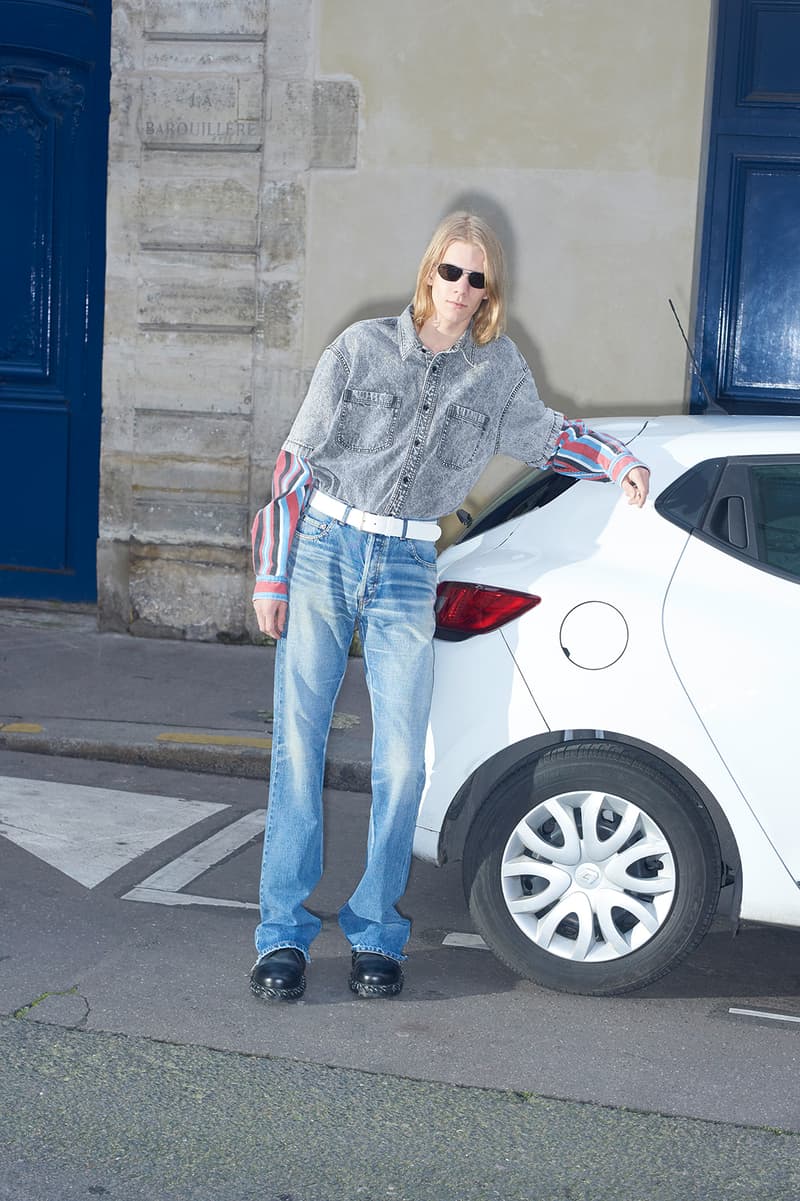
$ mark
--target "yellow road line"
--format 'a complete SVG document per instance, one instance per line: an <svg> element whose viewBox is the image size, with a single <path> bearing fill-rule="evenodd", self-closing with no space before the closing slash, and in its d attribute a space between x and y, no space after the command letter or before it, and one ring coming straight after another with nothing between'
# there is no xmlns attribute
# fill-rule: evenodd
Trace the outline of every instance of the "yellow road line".
<svg viewBox="0 0 800 1201"><path fill-rule="evenodd" d="M17 722L4 725L0 725L0 730L4 733L19 733L30 734L43 732L43 728L40 724L34 723Z"/></svg>
<svg viewBox="0 0 800 1201"><path fill-rule="evenodd" d="M254 747L261 749L272 749L272 739L268 737L252 737L233 735L207 734L184 732L177 733L163 733L156 736L157 741L185 744L224 746Z"/></svg>

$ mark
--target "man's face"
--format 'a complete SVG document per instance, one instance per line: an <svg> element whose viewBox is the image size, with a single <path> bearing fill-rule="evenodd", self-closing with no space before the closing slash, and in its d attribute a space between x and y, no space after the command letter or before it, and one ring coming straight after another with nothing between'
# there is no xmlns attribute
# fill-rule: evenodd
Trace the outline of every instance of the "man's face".
<svg viewBox="0 0 800 1201"><path fill-rule="evenodd" d="M466 326L487 294L486 289L475 289L469 284L468 272L485 272L485 256L479 246L462 241L454 241L448 245L441 261L465 269L460 278L452 282L443 279L435 268L428 280L432 289L432 298L435 310L440 320L448 325L456 324Z"/></svg>

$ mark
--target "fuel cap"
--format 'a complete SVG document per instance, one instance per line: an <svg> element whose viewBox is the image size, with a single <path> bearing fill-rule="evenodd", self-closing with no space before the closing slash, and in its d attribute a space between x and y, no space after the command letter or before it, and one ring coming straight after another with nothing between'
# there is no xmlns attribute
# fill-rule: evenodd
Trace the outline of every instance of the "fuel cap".
<svg viewBox="0 0 800 1201"><path fill-rule="evenodd" d="M565 654L575 666L589 670L598 670L609 667L619 660L627 646L629 633L626 621L619 610L606 602L590 601L578 605L567 614L562 623L560 631L560 643Z"/></svg>

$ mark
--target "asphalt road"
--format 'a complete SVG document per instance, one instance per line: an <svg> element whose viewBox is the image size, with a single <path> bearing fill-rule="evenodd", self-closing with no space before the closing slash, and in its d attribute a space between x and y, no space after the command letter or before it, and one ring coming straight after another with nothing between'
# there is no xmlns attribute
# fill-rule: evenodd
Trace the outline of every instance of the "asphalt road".
<svg viewBox="0 0 800 1201"><path fill-rule="evenodd" d="M92 1196L139 1201L497 1201L696 1201L723 1197L731 1201L796 1201L800 1182L795 1136L550 1101L528 1094L459 1088L273 1059L224 1054L203 1048L169 1046L142 1039L47 1029L19 1021L0 1023L5 1050L2 1077L16 1098L4 1121L5 1164L0 1170L0 1197L5 1201L65 1201Z"/></svg>
<svg viewBox="0 0 800 1201"><path fill-rule="evenodd" d="M0 1025L0 1199L47 1201L106 1195L123 1201L258 1197L260 1201L308 1201L358 1198L507 1199L768 1198L800 1197L800 1105L797 1078L800 1017L799 935L788 931L715 929L685 966L638 995L603 1000L554 994L514 977L484 949L444 944L447 935L472 933L456 864L440 869L416 863L404 906L414 921L406 988L395 1002L359 1002L347 990L348 949L335 924L335 913L357 878L364 845L368 798L334 791L327 795L326 873L311 905L325 917L302 1003L265 1005L248 994L264 786L254 781L5 752L0 755L0 829ZM773 1016L755 1017L730 1012L739 1008Z"/></svg>

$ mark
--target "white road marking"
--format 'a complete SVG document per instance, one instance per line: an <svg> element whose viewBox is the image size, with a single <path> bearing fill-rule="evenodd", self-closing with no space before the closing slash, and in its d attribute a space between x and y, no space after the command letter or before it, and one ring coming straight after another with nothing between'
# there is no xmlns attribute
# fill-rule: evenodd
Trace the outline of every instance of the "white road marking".
<svg viewBox="0 0 800 1201"><path fill-rule="evenodd" d="M138 886L126 894L122 899L169 905L211 905L252 909L259 908L256 904L188 894L178 891L258 836L264 829L264 809L247 814L175 859L151 875Z"/></svg>
<svg viewBox="0 0 800 1201"><path fill-rule="evenodd" d="M216 803L189 801L178 798L10 777L0 777L0 832L4 837L90 889L162 842L228 806Z"/></svg>
<svg viewBox="0 0 800 1201"><path fill-rule="evenodd" d="M231 907L254 910L258 910L260 906L256 903L236 901L179 892L170 892L138 886L122 897L123 900L138 901L173 906L188 906L195 905L225 907Z"/></svg>
<svg viewBox="0 0 800 1201"><path fill-rule="evenodd" d="M456 946L477 949L484 949L489 950L488 946L480 935L473 933L461 933L456 932L446 935L442 941L442 945L447 946Z"/></svg>
<svg viewBox="0 0 800 1201"><path fill-rule="evenodd" d="M765 1011L760 1011L743 1008L729 1008L729 1013L734 1015L749 1016L776 1021L782 1021L794 1023L800 1023L800 1016L779 1014Z"/></svg>

